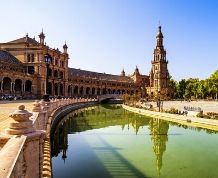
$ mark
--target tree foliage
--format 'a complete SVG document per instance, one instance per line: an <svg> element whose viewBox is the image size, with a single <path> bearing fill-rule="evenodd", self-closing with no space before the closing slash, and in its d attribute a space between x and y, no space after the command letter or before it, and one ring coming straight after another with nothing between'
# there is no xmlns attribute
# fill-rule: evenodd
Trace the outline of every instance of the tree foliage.
<svg viewBox="0 0 218 178"><path fill-rule="evenodd" d="M218 70L216 70L210 77L204 80L199 80L201 79L195 78L183 79L178 82L177 82L171 78L169 83L169 87L174 91L174 98L187 99L195 98L198 99L207 99L205 98L212 99L217 99L218 91Z"/></svg>

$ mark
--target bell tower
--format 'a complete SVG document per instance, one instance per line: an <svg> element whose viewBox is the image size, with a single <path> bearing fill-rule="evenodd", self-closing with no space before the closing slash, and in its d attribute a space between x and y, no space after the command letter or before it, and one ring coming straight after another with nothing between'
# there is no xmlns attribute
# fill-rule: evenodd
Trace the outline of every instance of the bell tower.
<svg viewBox="0 0 218 178"><path fill-rule="evenodd" d="M167 68L168 62L166 59L166 52L163 45L163 35L161 30L161 26L158 27L158 32L156 38L157 41L156 46L154 50L153 56L153 60L151 61L152 65L151 71L150 74L150 86L152 87L153 93L160 93L167 92L169 76L168 70Z"/></svg>

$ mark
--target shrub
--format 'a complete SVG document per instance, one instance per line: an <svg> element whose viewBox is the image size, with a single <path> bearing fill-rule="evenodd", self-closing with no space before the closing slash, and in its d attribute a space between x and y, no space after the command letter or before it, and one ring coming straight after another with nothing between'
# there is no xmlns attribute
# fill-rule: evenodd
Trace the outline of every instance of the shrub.
<svg viewBox="0 0 218 178"><path fill-rule="evenodd" d="M174 114L178 114L178 109L171 107L173 108L168 109L170 110L165 110L166 113Z"/></svg>
<svg viewBox="0 0 218 178"><path fill-rule="evenodd" d="M207 112L206 115L207 115L213 119L218 119L218 113L212 112Z"/></svg>
<svg viewBox="0 0 218 178"><path fill-rule="evenodd" d="M201 112L196 115L196 116L200 118L203 118L210 119L212 118L208 115L204 114Z"/></svg>

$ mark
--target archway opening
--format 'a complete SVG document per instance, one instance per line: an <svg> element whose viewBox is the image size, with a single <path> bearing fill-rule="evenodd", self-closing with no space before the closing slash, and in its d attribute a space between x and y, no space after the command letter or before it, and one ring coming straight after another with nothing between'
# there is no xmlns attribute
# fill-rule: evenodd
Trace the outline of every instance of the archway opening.
<svg viewBox="0 0 218 178"><path fill-rule="evenodd" d="M32 82L29 80L28 79L25 83L25 91L28 92L32 92Z"/></svg>
<svg viewBox="0 0 218 178"><path fill-rule="evenodd" d="M48 94L51 95L52 95L52 87L53 89L52 84L50 81L48 84Z"/></svg>
<svg viewBox="0 0 218 178"><path fill-rule="evenodd" d="M54 91L56 96L58 96L58 84L56 82L54 85Z"/></svg>
<svg viewBox="0 0 218 178"><path fill-rule="evenodd" d="M10 93L11 91L11 79L9 77L5 77L4 79L3 77L3 92L6 93Z"/></svg>
<svg viewBox="0 0 218 178"><path fill-rule="evenodd" d="M14 86L15 92L16 94L20 94L22 90L22 80L20 79L16 79L15 82L15 88Z"/></svg>

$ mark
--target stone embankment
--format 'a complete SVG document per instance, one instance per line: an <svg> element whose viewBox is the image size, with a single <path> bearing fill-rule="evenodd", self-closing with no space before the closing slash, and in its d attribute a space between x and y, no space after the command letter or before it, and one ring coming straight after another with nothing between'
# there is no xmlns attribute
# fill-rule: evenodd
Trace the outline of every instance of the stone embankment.
<svg viewBox="0 0 218 178"><path fill-rule="evenodd" d="M131 107L126 105L122 105L123 108L129 111L147 116L152 117L154 117L160 119L174 122L187 125L190 126L198 127L203 128L210 129L218 131L218 120L206 119L189 116L180 115L174 114L172 114L161 112L152 111L139 108Z"/></svg>
<svg viewBox="0 0 218 178"><path fill-rule="evenodd" d="M62 117L67 114L73 110L97 104L97 99L79 99L53 99L49 102L40 101L36 101L33 105L32 111L30 112L25 109L25 105L20 105L16 111L10 114L10 117L14 119L10 124L9 128L6 129L3 135L0 136L0 145L2 148L0 151L0 178L35 177L33 178L42 177L52 177L50 150L50 132L51 128L55 126Z"/></svg>

